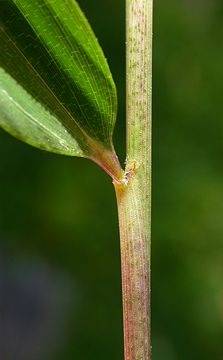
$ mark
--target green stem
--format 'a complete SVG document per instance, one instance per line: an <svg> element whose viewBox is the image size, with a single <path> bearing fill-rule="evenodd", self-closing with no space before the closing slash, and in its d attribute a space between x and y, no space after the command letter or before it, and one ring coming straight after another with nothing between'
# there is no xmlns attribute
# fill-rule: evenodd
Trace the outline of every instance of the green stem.
<svg viewBox="0 0 223 360"><path fill-rule="evenodd" d="M152 77L152 0L126 0L127 20L126 30L127 34L127 155L125 175L121 184L114 181L118 206L120 231L121 251L122 279L123 307L124 335L124 344L125 360L151 360L150 331L150 240L151 186L151 99Z"/></svg>

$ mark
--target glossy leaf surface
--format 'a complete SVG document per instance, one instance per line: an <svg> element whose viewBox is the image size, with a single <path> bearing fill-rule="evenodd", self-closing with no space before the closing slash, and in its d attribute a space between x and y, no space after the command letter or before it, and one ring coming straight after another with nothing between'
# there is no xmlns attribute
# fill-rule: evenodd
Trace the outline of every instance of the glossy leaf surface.
<svg viewBox="0 0 223 360"><path fill-rule="evenodd" d="M34 146L50 151L63 154L90 157L97 157L98 149L106 149L112 152L112 136L116 115L116 91L108 65L100 47L88 23L75 0L0 0L0 45L1 49L0 60L0 126L18 138Z"/></svg>

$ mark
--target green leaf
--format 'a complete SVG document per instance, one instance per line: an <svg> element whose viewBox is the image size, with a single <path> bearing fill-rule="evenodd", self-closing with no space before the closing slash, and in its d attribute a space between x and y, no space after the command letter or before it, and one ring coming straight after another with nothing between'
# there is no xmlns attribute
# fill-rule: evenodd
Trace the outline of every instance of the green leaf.
<svg viewBox="0 0 223 360"><path fill-rule="evenodd" d="M106 60L94 34L75 0L0 0L0 44L1 48L0 63L0 126L16 137L36 147L56 153L93 158L97 162L110 162L116 159L113 148L112 139L113 130L116 118L117 104L116 89ZM112 160L102 160L106 157L103 152L109 153Z"/></svg>

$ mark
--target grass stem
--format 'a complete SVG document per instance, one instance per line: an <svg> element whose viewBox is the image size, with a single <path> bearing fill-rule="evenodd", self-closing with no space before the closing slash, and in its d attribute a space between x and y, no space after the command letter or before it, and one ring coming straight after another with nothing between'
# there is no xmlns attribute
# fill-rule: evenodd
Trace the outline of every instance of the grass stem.
<svg viewBox="0 0 223 360"><path fill-rule="evenodd" d="M152 0L126 0L126 31L127 43L126 48L127 58L126 62L127 88L127 154L125 174L122 183L114 181L118 207L120 232L121 252L122 282L124 337L124 346L125 360L151 360L150 333L150 246L151 218L151 113L152 67Z"/></svg>

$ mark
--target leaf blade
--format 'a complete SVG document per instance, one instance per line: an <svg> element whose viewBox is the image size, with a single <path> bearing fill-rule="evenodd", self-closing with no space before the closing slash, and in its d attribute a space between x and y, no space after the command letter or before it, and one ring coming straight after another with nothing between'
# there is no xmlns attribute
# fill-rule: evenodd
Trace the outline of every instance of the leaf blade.
<svg viewBox="0 0 223 360"><path fill-rule="evenodd" d="M0 88L0 105L1 109L0 126L17 138L33 146L38 147L44 150L53 152L65 155L69 155L84 156L84 155L75 140L67 131L55 117L42 107L40 103L34 101L28 93L21 87L2 69L0 69L0 78L4 88ZM38 121L40 116L42 121ZM32 131L32 137L29 135Z"/></svg>
<svg viewBox="0 0 223 360"><path fill-rule="evenodd" d="M17 109L17 125L32 123L33 112L31 110L31 117L24 116L33 107L38 115L38 109L45 110L45 115L37 121L44 121L42 128L48 123L52 126L54 119L56 128L65 137L66 149L56 144L56 137L47 140L48 145L46 145L44 131L40 142L40 136L33 139L35 130L33 125L25 132L21 127L19 136L22 140L49 151L72 155L91 157L93 143L98 143L108 149L112 150L112 135L115 122L117 105L116 90L107 63L94 35L76 2L72 0L62 2L57 0L35 0L31 2L27 0L8 0L1 4L6 11L2 18L0 44L5 49L0 61L1 68L0 77L2 90L7 86L7 90L2 98L4 102L0 111L0 125L15 136L15 126L10 131L9 117L16 114L9 105L10 95L14 102L21 105L21 97L17 94L22 93L24 97L29 103L29 107L23 109L23 117L19 120L18 105ZM5 114L7 106L10 110L7 119ZM15 86L17 90L11 90ZM8 96L8 100L6 100L6 92ZM12 126L14 120L10 120Z"/></svg>

